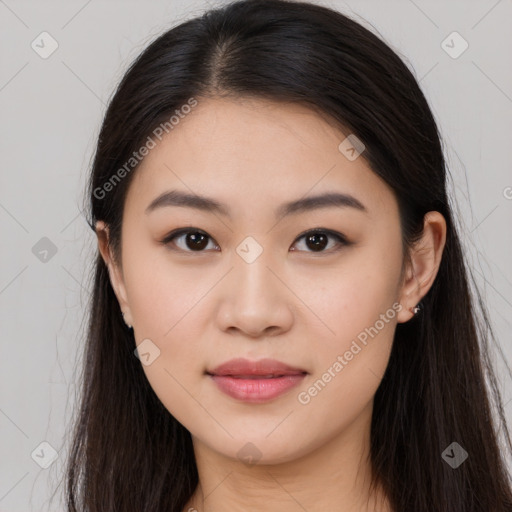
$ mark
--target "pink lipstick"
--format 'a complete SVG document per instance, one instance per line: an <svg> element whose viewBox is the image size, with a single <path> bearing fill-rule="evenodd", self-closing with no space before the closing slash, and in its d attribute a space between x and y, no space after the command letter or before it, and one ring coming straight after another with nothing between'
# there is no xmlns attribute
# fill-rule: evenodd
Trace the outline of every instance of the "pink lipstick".
<svg viewBox="0 0 512 512"><path fill-rule="evenodd" d="M299 384L307 374L305 370L287 365L279 361L271 359L263 359L256 361L239 358L225 362L214 369L206 372L222 392L234 398L245 402L258 403L269 401L283 394Z"/></svg>

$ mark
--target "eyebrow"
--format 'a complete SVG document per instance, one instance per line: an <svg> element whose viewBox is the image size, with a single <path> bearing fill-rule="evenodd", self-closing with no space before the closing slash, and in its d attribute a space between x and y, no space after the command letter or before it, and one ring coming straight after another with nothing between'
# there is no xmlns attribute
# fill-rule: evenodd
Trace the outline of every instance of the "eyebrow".
<svg viewBox="0 0 512 512"><path fill-rule="evenodd" d="M331 192L319 195L307 197L285 203L279 206L275 211L275 217L284 217L293 214L301 213L327 207L339 207L344 208L349 207L367 213L365 206L358 199L348 194ZM231 219L231 215L227 206L212 198L184 192L177 190L171 190L163 193L154 199L144 211L148 214L159 208L175 206L193 208L208 212L215 212L225 216Z"/></svg>

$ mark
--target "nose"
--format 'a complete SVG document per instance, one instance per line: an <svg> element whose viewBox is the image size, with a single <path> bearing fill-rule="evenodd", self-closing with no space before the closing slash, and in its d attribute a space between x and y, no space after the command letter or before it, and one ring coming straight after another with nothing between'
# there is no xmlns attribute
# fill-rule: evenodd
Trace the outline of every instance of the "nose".
<svg viewBox="0 0 512 512"><path fill-rule="evenodd" d="M292 307L293 293L285 286L286 278L281 277L271 258L267 257L264 252L256 261L248 263L241 258L235 259L233 268L221 285L221 296L217 313L217 319L218 327L224 331L233 333L238 332L252 338L278 335L290 329L293 322L293 314Z"/></svg>

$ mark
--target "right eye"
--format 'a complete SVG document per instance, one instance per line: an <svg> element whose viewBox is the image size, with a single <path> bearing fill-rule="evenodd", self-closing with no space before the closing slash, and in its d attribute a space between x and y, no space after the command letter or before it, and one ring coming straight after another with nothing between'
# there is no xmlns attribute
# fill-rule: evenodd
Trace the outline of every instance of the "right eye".
<svg viewBox="0 0 512 512"><path fill-rule="evenodd" d="M171 245L173 244L178 246L178 250L186 252L204 252L204 250L208 245L208 240L213 241L211 237L203 231L195 228L182 228L175 230L165 236L161 243L167 246L172 250L177 250ZM178 241L181 241L181 247L179 246ZM218 245L213 246L218 248Z"/></svg>

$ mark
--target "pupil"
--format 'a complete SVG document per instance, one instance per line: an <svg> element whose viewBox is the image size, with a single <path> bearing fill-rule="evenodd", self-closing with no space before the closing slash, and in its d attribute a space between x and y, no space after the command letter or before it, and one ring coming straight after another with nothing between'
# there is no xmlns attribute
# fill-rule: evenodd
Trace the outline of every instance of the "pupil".
<svg viewBox="0 0 512 512"><path fill-rule="evenodd" d="M200 250L207 246L207 237L203 234L199 233L195 232L197 233L189 233L187 236L187 243L192 242L188 247L194 250Z"/></svg>
<svg viewBox="0 0 512 512"><path fill-rule="evenodd" d="M309 235L306 239L306 243L310 243L313 244L309 247L316 250L325 248L327 244L327 237L325 234L321 234L315 233L316 234ZM318 238L323 239L319 242Z"/></svg>

